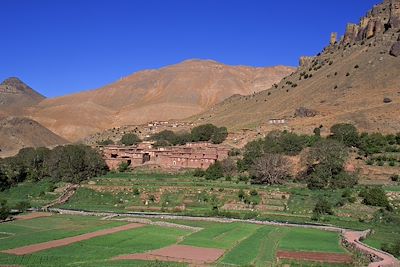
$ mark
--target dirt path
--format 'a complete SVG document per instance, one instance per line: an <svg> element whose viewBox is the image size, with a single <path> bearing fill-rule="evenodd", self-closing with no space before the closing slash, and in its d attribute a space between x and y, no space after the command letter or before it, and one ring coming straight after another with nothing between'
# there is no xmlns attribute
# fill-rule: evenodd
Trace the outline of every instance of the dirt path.
<svg viewBox="0 0 400 267"><path fill-rule="evenodd" d="M365 236L365 232L350 231L346 231L343 233L343 237L353 246L358 250L363 251L367 254L371 254L375 256L376 257L381 259L380 261L372 262L367 266L370 267L399 267L400 263L396 258L389 254L371 247L360 242L360 239Z"/></svg>
<svg viewBox="0 0 400 267"><path fill-rule="evenodd" d="M15 219L18 220L28 220L37 218L46 217L52 216L52 213L46 212L33 212L31 213L20 215L15 216Z"/></svg>
<svg viewBox="0 0 400 267"><path fill-rule="evenodd" d="M79 185L71 184L73 185L68 185L65 190L61 195L60 197L59 197L54 201L44 206L43 207L44 210L48 210L49 208L54 206L57 205L66 203L75 193L76 191L79 187Z"/></svg>
<svg viewBox="0 0 400 267"><path fill-rule="evenodd" d="M97 237L115 233L132 229L144 226L143 224L132 223L125 225L108 229L101 230L72 237L40 243L21 247L2 251L4 253L16 255L23 255L30 254L44 250L68 245L85 240Z"/></svg>

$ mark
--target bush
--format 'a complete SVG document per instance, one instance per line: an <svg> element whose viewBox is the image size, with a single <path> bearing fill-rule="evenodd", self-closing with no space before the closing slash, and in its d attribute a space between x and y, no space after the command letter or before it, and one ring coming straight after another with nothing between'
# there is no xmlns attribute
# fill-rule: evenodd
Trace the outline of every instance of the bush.
<svg viewBox="0 0 400 267"><path fill-rule="evenodd" d="M390 207L388 199L384 190L380 187L371 187L373 188L368 188L364 190L360 193L360 196L364 198L363 201L364 205L377 206L388 208Z"/></svg>
<svg viewBox="0 0 400 267"><path fill-rule="evenodd" d="M133 133L128 133L123 135L120 141L123 145L127 146L131 146L137 144L141 142L140 138L135 134Z"/></svg>
<svg viewBox="0 0 400 267"><path fill-rule="evenodd" d="M359 143L359 137L357 129L354 125L342 123L343 124L337 124L332 126L330 130L331 134L331 138L332 138L344 144L349 147L353 147L351 146L357 147Z"/></svg>
<svg viewBox="0 0 400 267"><path fill-rule="evenodd" d="M400 179L400 175L391 175L390 177L391 181L396 182L398 182Z"/></svg>
<svg viewBox="0 0 400 267"><path fill-rule="evenodd" d="M332 208L332 204L327 200L323 198L322 198L318 200L314 208L313 213L317 215L332 215L334 214Z"/></svg>
<svg viewBox="0 0 400 267"><path fill-rule="evenodd" d="M138 188L134 188L133 190L133 194L136 196L140 195L140 192Z"/></svg>
<svg viewBox="0 0 400 267"><path fill-rule="evenodd" d="M224 175L222 166L220 162L218 161L217 160L214 164L210 165L210 167L206 170L205 174L205 178L208 180L216 180L222 178Z"/></svg>
<svg viewBox="0 0 400 267"><path fill-rule="evenodd" d="M122 173L123 172L127 171L129 167L129 163L127 162L121 162L118 167L118 171Z"/></svg>
<svg viewBox="0 0 400 267"><path fill-rule="evenodd" d="M222 127L218 128L218 127L212 124L205 124L196 127L192 129L191 133L191 137L192 141L196 142L203 141L210 141L215 144L219 144L223 142L226 138L228 135L227 129L226 127Z"/></svg>
<svg viewBox="0 0 400 267"><path fill-rule="evenodd" d="M17 203L15 207L15 208L21 212L24 212L28 210L31 206L31 204L27 201L21 201Z"/></svg>
<svg viewBox="0 0 400 267"><path fill-rule="evenodd" d="M195 170L193 174L194 177L204 177L205 175L205 171L199 168L195 169Z"/></svg>
<svg viewBox="0 0 400 267"><path fill-rule="evenodd" d="M109 139L105 139L107 140L100 141L97 143L98 145L103 146L113 145L115 143L111 140Z"/></svg>
<svg viewBox="0 0 400 267"><path fill-rule="evenodd" d="M3 199L4 200L0 200L0 221L6 220L10 215L10 209L7 204L7 201Z"/></svg>

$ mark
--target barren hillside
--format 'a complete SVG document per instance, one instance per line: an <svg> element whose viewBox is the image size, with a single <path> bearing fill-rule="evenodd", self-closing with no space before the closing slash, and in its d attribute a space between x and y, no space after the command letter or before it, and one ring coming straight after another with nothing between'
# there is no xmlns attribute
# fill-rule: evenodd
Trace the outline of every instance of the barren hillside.
<svg viewBox="0 0 400 267"><path fill-rule="evenodd" d="M10 114L15 115L24 113L25 109L31 106L35 105L46 98L35 91L17 78L13 77L5 80L0 84L0 117L4 117Z"/></svg>
<svg viewBox="0 0 400 267"><path fill-rule="evenodd" d="M292 129L297 131L311 133L314 127L324 126L323 130L338 122L350 122L356 124L360 129L368 131L395 132L400 132L400 0L386 0L381 4L376 6L363 18L359 24L348 24L345 35L338 41L333 33L330 43L321 53L314 57L305 57L300 60L301 65L298 70L281 81L278 85L250 96L234 96L213 107L206 112L190 119L196 122L211 122L221 125L226 125L233 129L249 128L264 132L274 129ZM286 119L284 124L273 125L268 122L272 119Z"/></svg>
<svg viewBox="0 0 400 267"><path fill-rule="evenodd" d="M204 111L213 105L235 94L248 95L269 88L272 84L277 83L284 77L293 72L293 68L281 66L268 68L257 68L241 66L228 66L214 61L196 60L190 60L181 63L156 70L141 71L102 88L95 90L53 99L46 99L39 104L31 115L36 120L56 133L70 140L77 140L99 131L116 126L144 123L153 120L181 119Z"/></svg>
<svg viewBox="0 0 400 267"><path fill-rule="evenodd" d="M10 117L0 121L0 157L10 156L16 154L21 148L28 147L51 147L53 146L67 143L67 141L44 127L35 121L26 118L20 117Z"/></svg>

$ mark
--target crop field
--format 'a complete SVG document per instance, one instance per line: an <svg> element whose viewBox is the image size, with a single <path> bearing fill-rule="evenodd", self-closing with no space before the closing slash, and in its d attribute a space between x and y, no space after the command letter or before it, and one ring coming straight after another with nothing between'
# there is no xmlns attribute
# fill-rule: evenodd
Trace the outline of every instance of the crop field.
<svg viewBox="0 0 400 267"><path fill-rule="evenodd" d="M29 220L18 220L0 224L0 265L36 266L186 266L185 263L139 260L114 260L115 257L137 253L143 253L169 247L174 245L208 249L221 249L226 253L213 264L217 266L276 266L276 253L279 249L313 252L322 251L326 252L347 253L337 242L338 234L314 230L296 228L278 227L241 223L221 223L186 221L175 221L173 223L203 228L196 232L178 227L174 228L150 225L144 225L138 228L132 229L77 242L66 246L57 247L22 256L13 255L4 253L4 250L11 249L93 232L104 229L109 229L128 224L128 222L107 220L96 217L68 216L63 215L53 215L49 217L36 218ZM306 241L312 238L312 242Z"/></svg>

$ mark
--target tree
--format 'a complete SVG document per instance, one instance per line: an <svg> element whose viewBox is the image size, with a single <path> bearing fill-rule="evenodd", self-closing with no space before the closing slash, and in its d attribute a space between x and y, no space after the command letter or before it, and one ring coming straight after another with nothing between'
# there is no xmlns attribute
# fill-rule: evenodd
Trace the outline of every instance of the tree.
<svg viewBox="0 0 400 267"><path fill-rule="evenodd" d="M212 143L215 144L219 144L223 143L226 139L228 135L228 132L226 127L222 127L215 129L215 130L211 138Z"/></svg>
<svg viewBox="0 0 400 267"><path fill-rule="evenodd" d="M208 167L205 173L205 178L208 180L216 180L222 178L224 175L221 163L218 161L216 161L216 162Z"/></svg>
<svg viewBox="0 0 400 267"><path fill-rule="evenodd" d="M358 146L359 141L359 137L357 129L354 125L350 124L343 123L339 124L336 124L332 126L330 130L332 138L344 144L349 147L355 146L354 147Z"/></svg>
<svg viewBox="0 0 400 267"><path fill-rule="evenodd" d="M194 142L205 141L210 141L214 133L217 129L217 128L215 125L211 124L205 124L196 127L192 129L191 134L192 139Z"/></svg>
<svg viewBox="0 0 400 267"><path fill-rule="evenodd" d="M313 211L314 215L320 216L321 215L333 215L332 205L329 201L324 198L320 198L317 202L315 206Z"/></svg>
<svg viewBox="0 0 400 267"><path fill-rule="evenodd" d="M3 199L1 200L0 201L0 221L6 220L9 217L10 213L10 209L7 204L7 201Z"/></svg>
<svg viewBox="0 0 400 267"><path fill-rule="evenodd" d="M390 209L390 206L389 201L384 190L380 187L372 187L364 190L360 192L360 196L364 198L363 201L364 204L372 206L378 206L388 208Z"/></svg>
<svg viewBox="0 0 400 267"><path fill-rule="evenodd" d="M50 175L55 181L60 181L78 183L82 181L96 176L105 174L108 170L107 166L104 161L104 160L98 152L90 147L83 145L68 145L64 146L59 146L53 149L51 153L50 158L46 164Z"/></svg>
<svg viewBox="0 0 400 267"><path fill-rule="evenodd" d="M133 133L127 133L129 134L124 134L121 139L121 143L126 146L131 146L135 144L137 144L141 142L140 138L135 134Z"/></svg>
<svg viewBox="0 0 400 267"><path fill-rule="evenodd" d="M221 161L221 165L223 170L224 175L227 176L231 177L235 175L237 172L237 166L235 161L231 158L228 158Z"/></svg>
<svg viewBox="0 0 400 267"><path fill-rule="evenodd" d="M266 154L261 157L257 159L250 170L252 177L252 182L256 184L281 184L285 182L289 176L289 162L282 155L276 154Z"/></svg>
<svg viewBox="0 0 400 267"><path fill-rule="evenodd" d="M345 174L344 165L348 156L348 150L340 143L338 141L326 139L322 139L314 145L306 156L307 173L308 187L311 189L334 188L353 187L357 182L357 176Z"/></svg>

